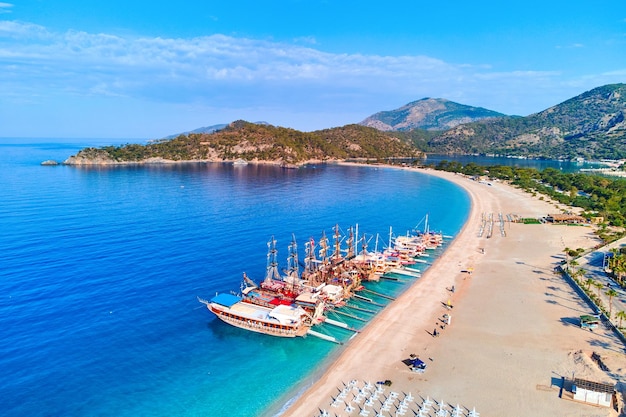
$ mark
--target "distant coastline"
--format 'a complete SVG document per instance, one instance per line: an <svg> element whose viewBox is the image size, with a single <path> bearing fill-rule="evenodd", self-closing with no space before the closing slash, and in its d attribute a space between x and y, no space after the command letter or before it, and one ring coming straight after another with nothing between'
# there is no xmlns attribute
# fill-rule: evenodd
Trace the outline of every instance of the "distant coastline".
<svg viewBox="0 0 626 417"><path fill-rule="evenodd" d="M300 168L308 165L331 164L354 164L372 166L384 166L401 167L404 165L389 163L395 158L388 158L386 162L370 158L347 158L311 159L295 163L286 163L281 160L259 160L255 159L247 160L242 158L224 159L217 158L178 160L156 157L138 161L117 161L109 159L96 159L80 157L73 155L60 162L53 160L45 160L40 164L52 166L58 165L79 166L123 166L146 165L163 165L213 163L233 164L239 161L243 160L248 164L280 166L287 168ZM528 158L522 159L506 157L475 155L471 154L465 155L455 155L425 154L424 158L413 158L417 161L422 161L421 166L435 165L442 160L460 162L461 164L474 163L481 166L498 165L523 166L540 170L551 167L567 172L583 172L622 177L626 176L626 171L620 171L613 168L595 168L599 166L605 166L609 163L605 161L567 161L547 159L536 159ZM398 157L399 162L408 158Z"/></svg>
<svg viewBox="0 0 626 417"><path fill-rule="evenodd" d="M73 156L60 163L61 165L76 166L122 166L145 165L163 165L215 163L230 164L234 164L243 165L237 161L242 161L242 158L230 159L220 159L176 160L161 158L151 158L140 161L124 161L98 160L78 159ZM286 168L299 168L307 165L322 164L336 164L342 160L308 160L303 162L287 164L279 160L243 160L247 164L265 165L282 166Z"/></svg>
<svg viewBox="0 0 626 417"><path fill-rule="evenodd" d="M586 172L594 174L599 174L613 176L622 177L626 177L626 171L621 171L614 168L590 168L588 169L583 169L579 170L582 172Z"/></svg>

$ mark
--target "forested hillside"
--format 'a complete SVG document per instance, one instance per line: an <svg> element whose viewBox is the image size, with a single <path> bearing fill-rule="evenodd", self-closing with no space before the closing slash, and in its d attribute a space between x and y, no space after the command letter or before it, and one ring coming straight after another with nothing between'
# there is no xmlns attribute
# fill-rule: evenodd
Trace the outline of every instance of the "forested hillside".
<svg viewBox="0 0 626 417"><path fill-rule="evenodd" d="M305 132L263 124L256 124L243 121L235 121L222 130L212 133L195 133L179 136L170 140L161 140L145 145L130 144L116 147L86 148L64 162L68 164L101 164L155 162L160 160L175 161L227 161L241 158L250 161L268 161L291 165L313 160L322 161L356 158L375 160L383 160L391 158L409 158L418 156L419 152L412 146L399 139L372 128L356 125L352 125L312 132Z"/></svg>

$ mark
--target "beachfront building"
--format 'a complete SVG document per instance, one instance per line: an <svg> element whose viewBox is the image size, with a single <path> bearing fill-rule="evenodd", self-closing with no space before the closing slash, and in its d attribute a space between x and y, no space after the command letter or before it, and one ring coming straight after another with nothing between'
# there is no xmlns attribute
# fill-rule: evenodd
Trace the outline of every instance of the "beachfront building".
<svg viewBox="0 0 626 417"><path fill-rule="evenodd" d="M583 217L578 215L572 214L550 214L546 217L546 221L553 223L565 223L570 224L585 223L588 221Z"/></svg>
<svg viewBox="0 0 626 417"><path fill-rule="evenodd" d="M575 378L572 389L574 396L574 400L600 406L611 407L613 397L615 389L615 385L600 383L578 378Z"/></svg>

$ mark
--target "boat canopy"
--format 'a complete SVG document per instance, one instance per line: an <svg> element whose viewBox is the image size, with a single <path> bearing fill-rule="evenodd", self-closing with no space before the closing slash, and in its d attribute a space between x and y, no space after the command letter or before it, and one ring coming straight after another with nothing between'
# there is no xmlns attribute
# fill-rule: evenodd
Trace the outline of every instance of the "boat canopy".
<svg viewBox="0 0 626 417"><path fill-rule="evenodd" d="M317 304L318 298L319 300L318 294L314 293L306 292L302 293L296 297L296 301L302 303L310 304L314 305Z"/></svg>
<svg viewBox="0 0 626 417"><path fill-rule="evenodd" d="M235 304L241 301L241 297L232 294L226 293L217 294L217 295L211 299L211 302L221 305L228 308L232 307Z"/></svg>
<svg viewBox="0 0 626 417"><path fill-rule="evenodd" d="M282 324L293 324L297 323L301 320L301 316L305 313L303 308L284 305L280 305L272 309L272 310L269 314L270 317L276 319Z"/></svg>
<svg viewBox="0 0 626 417"><path fill-rule="evenodd" d="M334 302L338 302L342 300L344 293L343 287L329 284L324 286L321 290L321 292L327 296L329 300L333 301Z"/></svg>

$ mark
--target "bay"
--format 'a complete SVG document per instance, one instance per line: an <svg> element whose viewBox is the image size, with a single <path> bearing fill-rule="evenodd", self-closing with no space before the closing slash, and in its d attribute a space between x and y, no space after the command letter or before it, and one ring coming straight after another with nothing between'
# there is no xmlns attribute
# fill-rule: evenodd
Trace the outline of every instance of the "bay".
<svg viewBox="0 0 626 417"><path fill-rule="evenodd" d="M89 168L39 165L45 159L63 160L84 146L107 144L103 142L16 143L0 141L0 176L3 186L0 202L0 357L0 406L4 415L153 416L259 415L280 408L283 397L312 377L326 359L344 347L311 337L289 340L245 332L218 321L196 298L239 289L243 271L258 282L265 276L267 241L275 236L282 268L286 267L287 247L294 233L301 249L309 237L331 236L335 224L345 233L354 224L370 240L369 247L386 244L390 228L399 235L417 226L428 213L430 227L454 236L465 223L470 202L463 190L445 181L411 171L374 167L320 165L294 170L265 165L185 164ZM383 282L379 290L396 296L407 288ZM352 334L335 330L336 337L346 341Z"/></svg>

